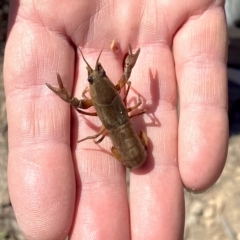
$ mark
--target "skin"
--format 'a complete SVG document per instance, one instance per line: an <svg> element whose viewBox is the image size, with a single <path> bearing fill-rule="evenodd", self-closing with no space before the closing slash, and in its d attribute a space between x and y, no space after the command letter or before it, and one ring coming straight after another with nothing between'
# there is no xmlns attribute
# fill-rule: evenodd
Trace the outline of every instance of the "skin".
<svg viewBox="0 0 240 240"><path fill-rule="evenodd" d="M226 27L223 6L224 2L220 0L203 0L139 1L81 1L46 1L20 0L11 2L9 26L9 35L5 55L4 72L9 130L9 164L8 171L10 196L19 225L27 239L44 239L55 240L64 239L69 233L72 239L183 239L184 205L183 187L199 192L207 189L219 178L225 162L228 137L226 68ZM127 51L128 43L132 43L133 51L140 46L141 52L130 79L135 90L145 99L145 106L150 114L134 119L134 125L138 131L143 128L150 138L147 163L139 169L132 171L130 175L130 190L129 206L126 192L124 167L107 152L112 145L107 138L100 144L103 150L88 140L77 145L77 140L95 133L100 125L99 120L95 117L83 117L70 109L69 105L63 101L46 87L45 82L56 85L56 72L60 73L66 87L73 90L74 94L79 97L87 84L87 76L86 65L74 47L79 46L90 65L94 65L101 48L105 48L101 57L101 62L111 80L115 83L121 77L123 56ZM114 37L121 51L115 54L110 51L109 46ZM179 109L180 113L179 120L177 114L177 89L180 100ZM130 98L136 98L135 91L130 91Z"/></svg>

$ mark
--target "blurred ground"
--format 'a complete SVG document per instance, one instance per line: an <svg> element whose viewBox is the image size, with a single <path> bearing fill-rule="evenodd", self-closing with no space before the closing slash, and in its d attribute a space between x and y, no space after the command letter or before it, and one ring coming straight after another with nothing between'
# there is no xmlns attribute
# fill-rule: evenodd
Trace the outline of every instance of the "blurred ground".
<svg viewBox="0 0 240 240"><path fill-rule="evenodd" d="M240 240L240 84L238 83L240 79L240 39L233 39L230 43L228 64L229 68L229 77L232 81L229 81L230 129L231 134L229 146L227 162L224 170L220 178L215 185L206 192L201 194L192 194L185 191L186 207L186 215L185 240ZM7 126L5 106L5 99L2 75L2 68L3 56L6 32L6 28L8 8L8 0L1 0L0 7L0 240L25 240L18 228L8 195L7 180L7 155L8 151L7 138Z"/></svg>

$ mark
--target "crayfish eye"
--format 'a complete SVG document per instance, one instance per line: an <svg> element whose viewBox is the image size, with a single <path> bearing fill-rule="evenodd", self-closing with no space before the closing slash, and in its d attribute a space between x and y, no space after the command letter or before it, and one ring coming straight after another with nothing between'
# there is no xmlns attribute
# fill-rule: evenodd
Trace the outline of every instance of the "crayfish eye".
<svg viewBox="0 0 240 240"><path fill-rule="evenodd" d="M93 76L89 76L87 79L90 84L92 84L94 80Z"/></svg>

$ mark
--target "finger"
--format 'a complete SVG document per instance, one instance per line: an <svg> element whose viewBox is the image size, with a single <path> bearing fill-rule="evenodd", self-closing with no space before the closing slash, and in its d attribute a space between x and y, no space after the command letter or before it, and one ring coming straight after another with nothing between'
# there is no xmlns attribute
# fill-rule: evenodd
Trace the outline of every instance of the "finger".
<svg viewBox="0 0 240 240"><path fill-rule="evenodd" d="M130 235L129 224L129 216L127 195L126 188L125 170L121 163L114 159L110 151L112 144L107 136L100 144L96 144L91 140L87 140L80 143L76 144L77 140L96 134L102 125L98 117L93 117L80 114L76 114L72 126L80 131L73 133L73 146L77 169L79 174L77 178L77 192L76 213L71 235L71 239L85 239L89 238L89 234L94 234L94 236L100 239L129 239ZM99 61L102 65L110 79L116 81L122 75L121 62L114 58L113 53L109 53L109 49L104 49L102 53ZM86 64L79 53L79 80L76 86L75 96L81 96L81 92L88 86ZM86 60L94 70L96 61L100 52L98 48L94 49L94 47L90 48L82 47L83 54ZM94 109L89 109L88 112L95 111ZM103 96L108 93L103 93ZM97 101L94 97L94 101Z"/></svg>
<svg viewBox="0 0 240 240"><path fill-rule="evenodd" d="M227 44L225 19L223 7L217 4L212 6L206 11L196 17L189 19L176 36L174 42L174 52L178 84L179 84L180 106L179 137L179 165L182 179L186 187L193 190L201 191L212 185L218 178L221 173L225 162L227 149L228 135L227 101L226 64L226 48Z"/></svg>
<svg viewBox="0 0 240 240"><path fill-rule="evenodd" d="M134 95L139 94L143 100L143 106L146 110L146 115L140 116L132 120L134 127L137 131L143 130L147 133L149 140L147 162L138 170L134 170L130 176L130 205L131 239L181 239L183 234L184 216L184 208L183 189L177 163L177 128L178 126L176 104L177 104L177 92L175 76L174 65L171 48L171 39L174 32L174 27L171 14L171 23L166 28L166 11L171 8L170 2L158 2L148 1L147 4L134 6L133 1L123 7L134 17L132 22L128 22L122 16L122 28L130 25L133 32L129 38L138 39L138 44L136 48L140 47L141 51L130 80L132 83L131 89L134 89ZM130 100L133 95L130 90ZM132 8L128 8L132 3Z"/></svg>
<svg viewBox="0 0 240 240"><path fill-rule="evenodd" d="M141 169L133 171L130 178L130 209L132 233L132 239L180 239L183 231L184 205L182 184L177 164L177 123L176 100L176 87L174 71L174 66L170 47L166 46L145 46L141 50L141 54L132 78L139 82L136 87L137 91L146 99L146 109L147 114L143 117L145 122L141 124L143 129L147 126L146 130L149 140L147 163ZM151 124L148 116L153 115L157 122ZM142 83L145 79L145 84Z"/></svg>
<svg viewBox="0 0 240 240"><path fill-rule="evenodd" d="M8 168L9 190L14 210L20 227L28 239L64 239L69 231L73 215L75 196L75 180L70 148L69 129L70 121L69 106L60 99L46 87L45 82L49 82L53 85L57 85L56 71L60 72L63 78L73 79L74 52L66 41L61 37L45 28L31 19L21 18L12 14L10 18L11 27L6 50L4 72L9 128L9 164ZM16 9L11 8L12 13L16 12ZM72 87L69 81L68 87Z"/></svg>

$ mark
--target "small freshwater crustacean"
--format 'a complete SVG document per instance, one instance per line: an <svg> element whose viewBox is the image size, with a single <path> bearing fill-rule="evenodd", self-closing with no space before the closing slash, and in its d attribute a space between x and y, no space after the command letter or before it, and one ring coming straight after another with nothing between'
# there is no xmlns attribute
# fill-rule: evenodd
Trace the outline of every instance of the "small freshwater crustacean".
<svg viewBox="0 0 240 240"><path fill-rule="evenodd" d="M127 114L142 104L141 98L138 96L138 101L133 107L126 108L124 102L128 94L131 84L132 83L128 81L141 49L138 49L134 55L132 52L131 46L129 44L129 51L127 56L124 61L124 68L122 76L116 85L113 84L107 76L105 71L99 61L102 50L100 53L96 62L94 71L84 58L84 57L81 51L82 56L87 65L89 87L84 90L82 94L82 99L78 99L72 96L71 92L66 89L63 85L60 75L57 74L59 88L56 88L47 83L46 84L50 89L62 99L70 104L75 108L77 112L87 115L98 116L103 125L97 134L85 138L78 141L80 142L93 138L95 143L100 143L108 134L114 146L111 149L113 156L127 167L131 169L137 168L143 165L147 157L147 135L141 130L138 136L136 132L135 132L129 118L145 113L144 109L130 116ZM126 84L127 86L126 94L122 99L119 93L120 91ZM90 107L94 106L96 112L87 112L82 110ZM89 90L91 98L87 98L86 94ZM99 136L100 138L96 140Z"/></svg>

